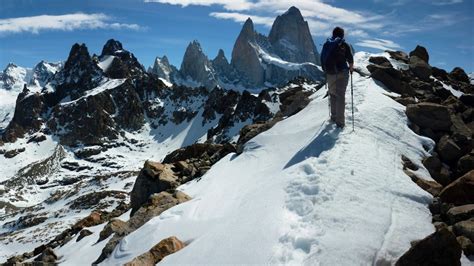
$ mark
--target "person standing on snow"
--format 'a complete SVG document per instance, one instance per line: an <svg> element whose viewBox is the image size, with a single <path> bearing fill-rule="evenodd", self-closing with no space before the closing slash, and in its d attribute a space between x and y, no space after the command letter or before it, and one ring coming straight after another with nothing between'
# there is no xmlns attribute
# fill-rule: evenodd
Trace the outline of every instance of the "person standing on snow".
<svg viewBox="0 0 474 266"><path fill-rule="evenodd" d="M349 73L352 74L353 70L353 56L351 47L344 41L344 30L339 27L334 27L332 38L328 38L322 49L321 56L321 63L323 70L326 74L326 79L329 89L328 89L330 105L331 121L336 123L337 127L342 128L345 126L345 94L349 79Z"/></svg>

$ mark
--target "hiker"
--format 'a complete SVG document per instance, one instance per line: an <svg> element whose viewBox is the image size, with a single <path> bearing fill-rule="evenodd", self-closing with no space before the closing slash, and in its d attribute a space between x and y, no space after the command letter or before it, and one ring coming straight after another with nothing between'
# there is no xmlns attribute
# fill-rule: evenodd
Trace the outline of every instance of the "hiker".
<svg viewBox="0 0 474 266"><path fill-rule="evenodd" d="M353 56L351 48L344 40L344 30L339 27L335 27L331 38L328 38L322 49L321 56L321 63L323 70L326 74L326 79L329 89L328 89L330 105L330 117L331 121L336 123L337 127L342 128L345 126L345 117L344 113L345 109L345 94L349 79L349 73L352 74L353 70Z"/></svg>

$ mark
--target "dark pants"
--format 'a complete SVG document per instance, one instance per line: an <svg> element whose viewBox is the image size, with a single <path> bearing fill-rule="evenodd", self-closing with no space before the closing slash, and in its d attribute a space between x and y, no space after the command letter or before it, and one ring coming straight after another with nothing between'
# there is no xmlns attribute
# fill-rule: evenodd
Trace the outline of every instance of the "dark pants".
<svg viewBox="0 0 474 266"><path fill-rule="evenodd" d="M336 74L327 74L327 81L329 89L329 93L331 112L331 120L335 121L338 126L345 126L345 94L349 79L349 71L344 71Z"/></svg>

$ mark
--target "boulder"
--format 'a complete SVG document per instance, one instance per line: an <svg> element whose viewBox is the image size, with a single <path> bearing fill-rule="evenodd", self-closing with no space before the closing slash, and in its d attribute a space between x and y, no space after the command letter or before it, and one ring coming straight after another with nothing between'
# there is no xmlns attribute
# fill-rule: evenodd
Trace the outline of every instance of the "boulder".
<svg viewBox="0 0 474 266"><path fill-rule="evenodd" d="M128 226L127 223L121 220L117 219L113 219L106 225L100 233L98 242L99 242L107 238L113 234L117 233L118 234L122 234L128 230Z"/></svg>
<svg viewBox="0 0 474 266"><path fill-rule="evenodd" d="M385 52L389 53L390 57L396 60L401 61L405 63L408 63L409 59L408 55L405 52L401 51L387 51L389 50L385 51Z"/></svg>
<svg viewBox="0 0 474 266"><path fill-rule="evenodd" d="M448 81L448 74L445 70L437 68L438 67L432 67L432 72L433 76L440 80L446 81L447 79Z"/></svg>
<svg viewBox="0 0 474 266"><path fill-rule="evenodd" d="M414 244L406 253L399 258L395 265L400 266L413 266L417 265L444 266L448 265L457 266L461 266L460 260L462 252L461 246L458 243L455 236L446 228L441 228L441 229Z"/></svg>
<svg viewBox="0 0 474 266"><path fill-rule="evenodd" d="M431 67L427 62L420 58L416 56L410 56L409 65L410 70L415 74L415 76L423 80L429 80L432 73L432 71Z"/></svg>
<svg viewBox="0 0 474 266"><path fill-rule="evenodd" d="M433 103L422 102L422 103L413 104L407 105L406 112L407 115L410 120L422 128L426 128L431 129L437 131L449 131L452 124L451 117L448 108L442 105Z"/></svg>
<svg viewBox="0 0 474 266"><path fill-rule="evenodd" d="M457 81L468 83L470 83L470 81L469 77L462 68L458 67L456 67L449 73L449 77Z"/></svg>
<svg viewBox="0 0 474 266"><path fill-rule="evenodd" d="M177 238L173 236L162 240L154 246L147 252L135 258L131 261L125 264L127 266L154 265L161 261L165 257L178 251L184 248L185 244Z"/></svg>
<svg viewBox="0 0 474 266"><path fill-rule="evenodd" d="M415 56L423 60L424 62L429 63L429 55L425 47L418 45L417 45L415 49L409 53L410 58L413 56Z"/></svg>
<svg viewBox="0 0 474 266"><path fill-rule="evenodd" d="M450 208L446 214L450 223L453 224L460 221L469 219L474 217L474 204L466 204L468 205L464 205Z"/></svg>
<svg viewBox="0 0 474 266"><path fill-rule="evenodd" d="M97 225L103 222L102 215L102 213L93 211L90 215L82 219L72 226L73 229L79 230L86 227L89 227Z"/></svg>
<svg viewBox="0 0 474 266"><path fill-rule="evenodd" d="M423 164L430 174L432 178L442 185L444 186L448 185L451 181L450 176L450 172L446 165L443 165L443 164L437 155L438 154L433 154L435 155L427 157L423 160Z"/></svg>
<svg viewBox="0 0 474 266"><path fill-rule="evenodd" d="M458 242L464 252L464 253L466 256L470 256L474 255L474 244L469 238L462 236L458 236L457 239Z"/></svg>
<svg viewBox="0 0 474 266"><path fill-rule="evenodd" d="M456 170L458 175L463 175L474 168L474 151L471 151L471 153L467 154L459 159Z"/></svg>
<svg viewBox="0 0 474 266"><path fill-rule="evenodd" d="M400 71L390 67L381 66L377 65L368 65L367 68L371 74L371 77L380 82L388 89L392 91L403 95L408 93L408 87L406 83L402 82L402 75Z"/></svg>
<svg viewBox="0 0 474 266"><path fill-rule="evenodd" d="M474 204L474 170L470 171L463 176L459 178L444 188L440 194L440 197L444 202L459 205Z"/></svg>
<svg viewBox="0 0 474 266"><path fill-rule="evenodd" d="M443 187L438 183L434 181L425 180L425 179L419 177L414 173L408 170L404 170L404 171L411 179L414 182L421 188L429 193L434 196L438 196L441 191Z"/></svg>
<svg viewBox="0 0 474 266"><path fill-rule="evenodd" d="M46 248L41 254L41 255L36 258L35 257L35 261L40 262L43 264L56 264L56 260L58 259L58 256L57 256L52 248Z"/></svg>
<svg viewBox="0 0 474 266"><path fill-rule="evenodd" d="M443 161L450 163L457 161L462 155L462 153L461 149L449 136L445 135L439 141L436 146L438 154Z"/></svg>
<svg viewBox="0 0 474 266"><path fill-rule="evenodd" d="M178 177L177 177L172 169L174 165L170 164L163 164L155 162L150 161L146 161L136 180L133 188L130 195L131 209L132 207L131 215L133 216L136 211L144 204L146 203L151 195L155 193L159 193L163 191L172 190L179 185Z"/></svg>
<svg viewBox="0 0 474 266"><path fill-rule="evenodd" d="M93 234L94 233L89 230L85 229L84 229L80 231L79 235L76 240L76 242L78 242L83 239L83 238Z"/></svg>
<svg viewBox="0 0 474 266"><path fill-rule="evenodd" d="M393 67L389 60L385 57L381 56L376 56L378 57L371 57L369 58L369 62L374 64L377 65L387 67Z"/></svg>
<svg viewBox="0 0 474 266"><path fill-rule="evenodd" d="M25 151L25 148L18 148L20 149L15 149L7 151L4 153L4 157L7 158L12 158Z"/></svg>
<svg viewBox="0 0 474 266"><path fill-rule="evenodd" d="M453 229L454 233L458 236L464 236L468 238L472 241L474 241L474 218L472 218L469 220L461 221L455 224L454 223Z"/></svg>

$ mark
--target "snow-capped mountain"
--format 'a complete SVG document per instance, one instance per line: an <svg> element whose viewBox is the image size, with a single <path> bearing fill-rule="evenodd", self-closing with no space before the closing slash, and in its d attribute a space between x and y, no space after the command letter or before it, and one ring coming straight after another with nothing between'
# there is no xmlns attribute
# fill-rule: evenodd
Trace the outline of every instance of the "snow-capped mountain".
<svg viewBox="0 0 474 266"><path fill-rule="evenodd" d="M33 69L20 67L12 63L8 64L4 70L0 74L0 132L2 132L6 127L12 118L14 113L17 96L23 90L25 85L27 85L30 91L35 92L40 91L43 86L51 79L54 74L60 70L62 66L61 63L49 63L41 60Z"/></svg>
<svg viewBox="0 0 474 266"><path fill-rule="evenodd" d="M250 90L262 88L266 86L280 86L299 76L319 81L322 77L322 73L319 67L319 55L310 32L308 25L297 8L293 6L285 13L277 17L268 37L256 32L254 28L253 21L249 18L245 23L234 45L230 62L229 62L221 49L214 60L210 60L203 52L199 42L194 41L189 44L184 55L181 67L178 71L166 61L157 60L149 72L169 82L195 87L202 86L212 89L216 86L233 89L245 88Z"/></svg>

